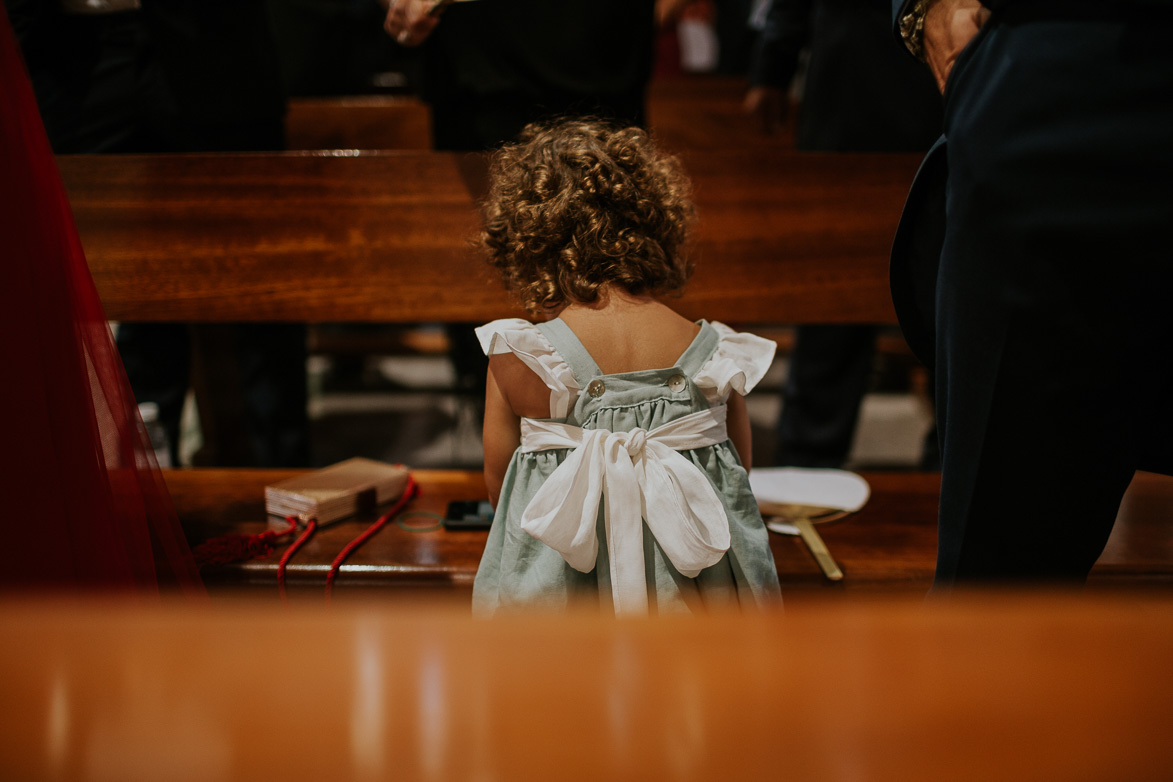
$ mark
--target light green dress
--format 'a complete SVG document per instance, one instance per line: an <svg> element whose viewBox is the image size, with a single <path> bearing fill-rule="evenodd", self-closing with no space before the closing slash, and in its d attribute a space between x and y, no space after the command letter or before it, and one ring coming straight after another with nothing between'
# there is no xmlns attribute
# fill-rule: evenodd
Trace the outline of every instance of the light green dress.
<svg viewBox="0 0 1173 782"><path fill-rule="evenodd" d="M604 375L570 328L561 319L539 324L514 319L491 322L476 331L487 354L512 352L544 381L551 392L551 420L582 428L626 432L639 428L648 430L725 402L730 393L748 393L769 368L775 349L774 342L701 320L699 334L672 367ZM571 452L565 448L528 452L519 447L508 467L487 544L474 582L473 609L480 616L517 608L563 608L587 600L598 601L605 611L614 607L603 508L599 508L596 530L598 549L594 568L584 573L570 566L563 555L521 528L522 515L534 496ZM679 573L645 522L643 526L643 552L649 614L685 613L729 605L766 606L780 601L779 582L764 525L736 450L728 439L716 444L679 452L709 480L728 518L729 548L719 560L690 578Z"/></svg>

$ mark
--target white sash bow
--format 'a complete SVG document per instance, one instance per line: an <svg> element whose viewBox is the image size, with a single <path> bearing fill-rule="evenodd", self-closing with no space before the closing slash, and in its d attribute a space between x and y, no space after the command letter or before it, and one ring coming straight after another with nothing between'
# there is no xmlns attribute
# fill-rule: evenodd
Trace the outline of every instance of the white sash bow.
<svg viewBox="0 0 1173 782"><path fill-rule="evenodd" d="M730 546L729 522L722 503L705 474L677 451L718 444L727 440L725 405L687 415L653 430L636 429L625 432L585 429L565 424L525 419L521 421L521 449L526 452L563 448L574 449L544 483L522 514L521 528L560 553L569 565L582 573L594 569L597 555L596 525L600 500L604 500L604 514L614 605L617 614L646 614L648 606L643 547L642 520L646 520L651 532L676 569L687 577L695 577L701 570L717 563Z"/></svg>

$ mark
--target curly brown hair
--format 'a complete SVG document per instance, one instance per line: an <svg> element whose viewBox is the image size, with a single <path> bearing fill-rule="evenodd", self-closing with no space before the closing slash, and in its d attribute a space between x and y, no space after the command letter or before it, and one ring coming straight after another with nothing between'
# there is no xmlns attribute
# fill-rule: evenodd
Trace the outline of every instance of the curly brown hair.
<svg viewBox="0 0 1173 782"><path fill-rule="evenodd" d="M595 303L603 286L614 283L633 295L668 295L680 292L692 272L692 261L684 250L695 215L690 184L677 159L658 150L644 130L588 118L560 120L549 124L531 124L522 132L519 142L499 149L491 161L489 194L482 206L484 225L480 243L488 255L488 262L501 273L507 289L518 295L527 310L536 315L570 303Z"/></svg>

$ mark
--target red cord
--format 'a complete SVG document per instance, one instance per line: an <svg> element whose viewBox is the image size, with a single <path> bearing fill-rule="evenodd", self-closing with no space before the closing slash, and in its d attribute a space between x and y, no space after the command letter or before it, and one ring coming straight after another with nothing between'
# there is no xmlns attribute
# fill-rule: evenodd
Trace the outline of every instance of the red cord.
<svg viewBox="0 0 1173 782"><path fill-rule="evenodd" d="M403 494L392 508L346 546L334 560L327 575L325 591L327 604L331 601L332 595L333 583L340 568L349 556L391 520L402 511L407 504L419 494L419 488L413 476L409 474Z"/></svg>
<svg viewBox="0 0 1173 782"><path fill-rule="evenodd" d="M278 565L277 578L279 593L283 603L288 603L285 582L285 576L288 563L292 557L313 534L317 527L317 520L312 518L308 521L304 532L287 548ZM295 517L289 516L287 520L295 522Z"/></svg>

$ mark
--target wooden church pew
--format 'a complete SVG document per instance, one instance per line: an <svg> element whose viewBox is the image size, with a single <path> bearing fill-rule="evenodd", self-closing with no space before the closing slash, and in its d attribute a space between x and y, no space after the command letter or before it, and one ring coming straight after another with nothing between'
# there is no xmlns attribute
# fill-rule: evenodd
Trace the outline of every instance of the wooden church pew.
<svg viewBox="0 0 1173 782"><path fill-rule="evenodd" d="M99 292L111 320L202 322L264 321L349 322L476 322L519 313L470 244L477 235L476 201L483 191L484 167L481 156L427 151L346 155L285 153L232 155L62 156L59 164ZM815 322L894 323L888 289L887 257L892 235L918 158L907 155L823 155L727 150L688 158L699 214L695 245L696 273L678 307L686 315L743 324Z"/></svg>
<svg viewBox="0 0 1173 782"><path fill-rule="evenodd" d="M310 781L498 779L616 780L868 780L872 782L1059 782L1065 780L1165 780L1173 763L1167 731L1173 720L1171 600L1050 595L992 595L942 603L920 599L847 601L758 614L618 622L589 614L515 615L482 622L451 606L394 606L384 599L323 609L305 604L275 611L271 602L244 600L215 607L139 601L0 602L0 766L9 780L110 779L131 782L165 779Z"/></svg>
<svg viewBox="0 0 1173 782"><path fill-rule="evenodd" d="M372 96L293 98L289 101L285 120L287 149L292 150L346 149L373 150L427 150L431 148L431 120L429 108L417 98L410 96Z"/></svg>
<svg viewBox="0 0 1173 782"><path fill-rule="evenodd" d="M794 599L871 594L925 593L931 586L936 554L936 513L941 479L938 474L910 472L864 472L872 494L860 513L818 529L845 576L841 581L829 581L798 538L771 534L771 544L785 597ZM469 595L487 535L484 531L411 530L390 523L344 564L335 583L337 596L358 596L391 587L398 593L418 595ZM1173 478L1139 472L1126 496L1111 537L1089 580L1089 589L1173 589ZM227 532L259 533L271 527L285 528L283 521L265 517L264 487L301 471L204 469L166 471L167 483L193 546ZM320 600L328 566L342 548L378 518L379 509L322 528L288 565L287 581L292 592ZM417 470L422 493L409 507L414 513L443 514L449 501L486 498L481 473L456 470ZM280 550L269 557L204 569L204 578L215 590L275 589ZM427 527L435 523L429 516L410 519L408 526ZM1013 545L1013 530L1007 530L1007 545Z"/></svg>
<svg viewBox="0 0 1173 782"><path fill-rule="evenodd" d="M425 151L346 156L304 154L60 157L59 164L107 316L122 321L480 322L520 314L469 245L477 226L475 203L484 185L481 157ZM677 306L683 314L752 326L804 322L894 322L886 279L889 240L917 160L914 156L769 154L728 150L689 158L700 215L696 276ZM936 475L867 475L875 494L863 513L823 532L848 576L835 589L925 589L931 577L935 541ZM394 584L429 589L467 589L484 539L474 534L419 533L387 528L343 569L339 586ZM266 525L261 490L279 474L252 470L177 470L167 474L181 518L194 543L229 530L257 531ZM1161 478L1142 482L1142 501L1125 506L1139 522L1121 524L1102 573L1108 583L1168 584L1173 570L1169 531L1173 492ZM289 571L292 583L321 583L329 562L365 520L358 519L322 532ZM420 472L424 494L413 507L440 513L448 500L484 497L480 474ZM829 586L796 540L777 537L772 543L788 588ZM275 562L260 561L208 574L222 585L273 584Z"/></svg>
<svg viewBox="0 0 1173 782"><path fill-rule="evenodd" d="M699 76L686 78L653 80L647 92L647 127L660 145L676 154L691 150L750 149L764 150L793 148L796 106L792 106L786 122L767 135L757 119L744 112L743 103L747 88L744 78L720 76ZM294 97L289 100L285 123L288 150L352 149L363 150L426 150L431 148L431 119L429 106L413 95L359 95L323 97Z"/></svg>

